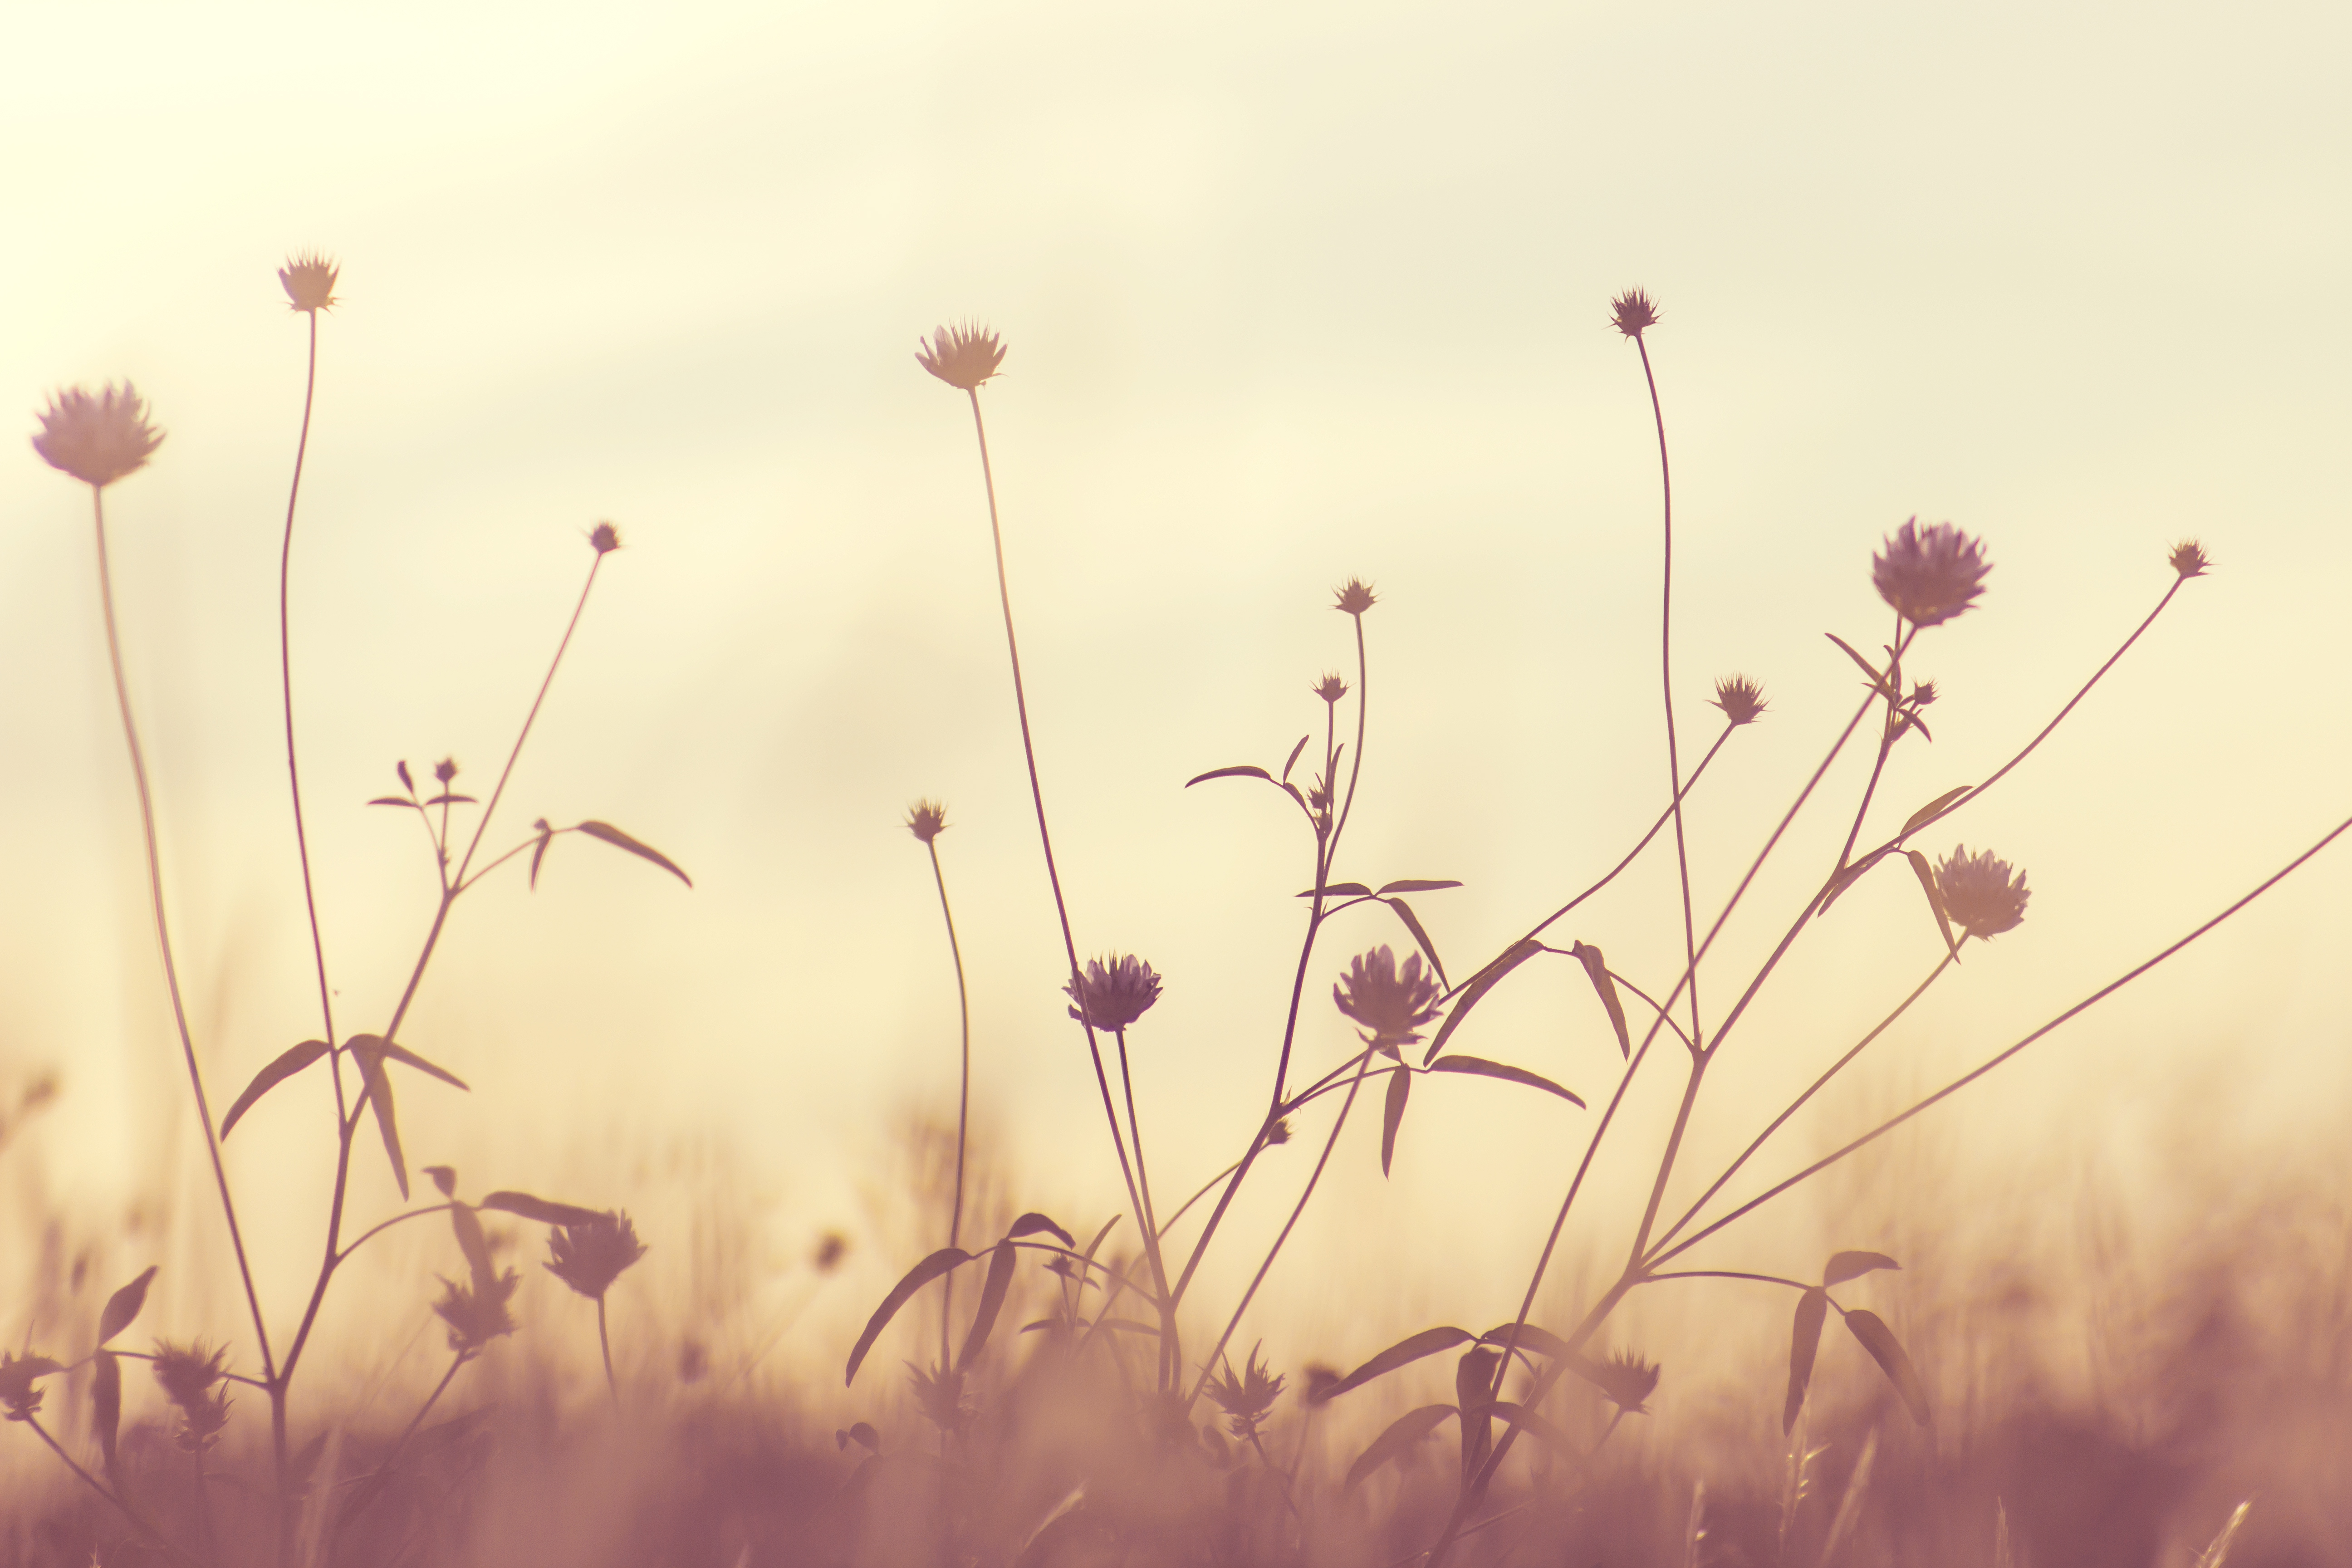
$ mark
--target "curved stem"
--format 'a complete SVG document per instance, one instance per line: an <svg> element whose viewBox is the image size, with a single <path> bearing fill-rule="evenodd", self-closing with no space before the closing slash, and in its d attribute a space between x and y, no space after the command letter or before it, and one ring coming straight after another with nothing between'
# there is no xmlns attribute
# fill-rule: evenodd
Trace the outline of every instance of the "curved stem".
<svg viewBox="0 0 2352 1568"><path fill-rule="evenodd" d="M455 1207L455 1204L441 1204L419 1210L407 1211L379 1223L362 1234L342 1249L336 1258L337 1266L348 1260L366 1241L397 1225L415 1218L447 1212Z"/></svg>
<svg viewBox="0 0 2352 1568"><path fill-rule="evenodd" d="M91 1474L72 1458L36 1417L27 1417L26 1423L66 1466L87 1486L116 1509L133 1528L159 1550L181 1563L194 1564L200 1561L174 1545L122 1498Z"/></svg>
<svg viewBox="0 0 2352 1568"><path fill-rule="evenodd" d="M609 1342L605 1298L601 1293L596 1299L598 1331L604 1368L614 1409L617 1413L620 1407Z"/></svg>
<svg viewBox="0 0 2352 1568"><path fill-rule="evenodd" d="M1683 786L1679 767L1672 675L1673 516L1670 466L1661 403L1645 341L1638 332L1634 334L1653 405L1658 440L1664 504L1664 563L1661 626L1661 666L1674 824L1687 962L1689 969L1690 1038L1695 1051L1703 1044L1696 970L1697 954L1682 801Z"/></svg>
<svg viewBox="0 0 2352 1568"><path fill-rule="evenodd" d="M289 491L281 551L279 608L281 684L289 791L310 931L312 942L325 1038L331 1044L336 1043L331 997L309 854L299 769L290 659L290 561L297 506L314 404L318 341L318 313L310 311L308 363L303 410ZM336 1082L339 1115L341 1110L341 1084L338 1071Z"/></svg>
<svg viewBox="0 0 2352 1568"><path fill-rule="evenodd" d="M971 1072L971 1035L967 982L935 838L926 842L940 898L958 987L961 1037L961 1071L957 1138L949 1247L957 1247L960 1240L961 1214L964 1193ZM947 1367L950 1352L950 1327L954 1278L951 1271L945 1281L941 1315L940 1365Z"/></svg>

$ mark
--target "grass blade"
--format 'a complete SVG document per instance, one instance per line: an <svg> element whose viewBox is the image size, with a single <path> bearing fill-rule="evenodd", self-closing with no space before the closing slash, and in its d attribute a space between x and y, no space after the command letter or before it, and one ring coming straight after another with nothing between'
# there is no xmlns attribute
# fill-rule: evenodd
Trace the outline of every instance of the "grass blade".
<svg viewBox="0 0 2352 1568"><path fill-rule="evenodd" d="M1948 912L1932 869L1925 855L1916 850L1906 850L1906 855L1913 868L1938 924L1940 931L1954 963L1959 962L1957 943L1952 931Z"/></svg>
<svg viewBox="0 0 2352 1568"><path fill-rule="evenodd" d="M847 1360L845 1385L854 1382L856 1372L877 1339L905 1304L925 1285L969 1261L972 1256L955 1247L939 1249L923 1259L898 1282L870 1319Z"/></svg>
<svg viewBox="0 0 2352 1568"><path fill-rule="evenodd" d="M1409 1412L1385 1429L1350 1467L1343 1487L1350 1490L1387 1461L1401 1455L1430 1435L1446 1418L1456 1415L1455 1407L1450 1405L1429 1405Z"/></svg>
<svg viewBox="0 0 2352 1568"><path fill-rule="evenodd" d="M1535 1088L1559 1097L1580 1108L1586 1108L1586 1102L1578 1095L1541 1075L1509 1065L1459 1054L1436 1061L1428 1070L1472 1074Z"/></svg>
<svg viewBox="0 0 2352 1568"><path fill-rule="evenodd" d="M1339 1381L1322 1394L1326 1402L1412 1362L1474 1340L1475 1336L1458 1328L1447 1326L1429 1329L1413 1335L1383 1351Z"/></svg>
<svg viewBox="0 0 2352 1568"><path fill-rule="evenodd" d="M597 1211L542 1199L521 1192L499 1191L487 1195L479 1205L480 1208L509 1213L550 1226L568 1226L593 1223L604 1217Z"/></svg>
<svg viewBox="0 0 2352 1568"><path fill-rule="evenodd" d="M577 830L646 859L670 872L691 889L691 878L662 853L608 823L587 819L577 825Z"/></svg>
<svg viewBox="0 0 2352 1568"><path fill-rule="evenodd" d="M1898 1342L1880 1318L1865 1310L1854 1310L1844 1314L1847 1327L1873 1356L1895 1387L1916 1424L1924 1426L1930 1424L1931 1416L1924 1384Z"/></svg>
<svg viewBox="0 0 2352 1568"><path fill-rule="evenodd" d="M1409 1100L1412 1072L1409 1067L1401 1062L1390 1070L1391 1080L1386 1092L1381 1138L1381 1168L1384 1178L1390 1174L1396 1137Z"/></svg>
<svg viewBox="0 0 2352 1568"><path fill-rule="evenodd" d="M266 1092L328 1054L329 1045L323 1040L311 1039L297 1044L262 1068L237 1098L224 1117L220 1126L220 1135L225 1141L236 1123Z"/></svg>
<svg viewBox="0 0 2352 1568"><path fill-rule="evenodd" d="M959 1372L968 1369L987 1342L1005 1300L1018 1258L1018 1251L1008 1244L994 1248L975 1314L954 1365Z"/></svg>
<svg viewBox="0 0 2352 1568"><path fill-rule="evenodd" d="M391 1079L383 1066L383 1041L372 1036L356 1036L348 1042L348 1047L360 1068L381 1137L403 1201L408 1200L410 1189L399 1137Z"/></svg>
<svg viewBox="0 0 2352 1568"><path fill-rule="evenodd" d="M1514 944L1466 983L1460 999L1454 1005L1424 1056L1424 1068L1435 1059L1452 1036L1480 1000L1517 966L1544 949L1541 942L1530 937Z"/></svg>
<svg viewBox="0 0 2352 1568"><path fill-rule="evenodd" d="M1793 1430L1807 1394L1828 1309L1826 1291L1819 1287L1803 1291L1795 1311L1792 1328L1789 1379L1785 1402L1783 1429L1785 1435Z"/></svg>
<svg viewBox="0 0 2352 1568"><path fill-rule="evenodd" d="M1441 985L1451 987L1434 945L1415 914L1401 897L1388 897L1384 900L1395 911L1430 961ZM1391 886L1420 886L1423 884L1391 884Z"/></svg>

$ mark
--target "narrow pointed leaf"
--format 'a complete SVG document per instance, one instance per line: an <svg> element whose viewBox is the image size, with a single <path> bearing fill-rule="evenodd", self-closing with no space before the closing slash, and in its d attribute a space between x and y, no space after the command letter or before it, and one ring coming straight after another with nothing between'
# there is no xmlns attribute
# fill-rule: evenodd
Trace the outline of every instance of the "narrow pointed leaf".
<svg viewBox="0 0 2352 1568"><path fill-rule="evenodd" d="M1199 783L1223 777L1254 777L1276 783L1265 768L1252 764L1245 764L1215 769L1195 776L1188 781L1185 787L1189 788Z"/></svg>
<svg viewBox="0 0 2352 1568"><path fill-rule="evenodd" d="M227 1110L220 1125L220 1136L226 1140L234 1127L261 1097L277 1085L328 1054L328 1043L312 1038L289 1048L259 1071Z"/></svg>
<svg viewBox="0 0 2352 1568"><path fill-rule="evenodd" d="M1886 851L1881 850L1871 852L1840 870L1825 889L1821 899L1817 912L1825 915L1833 903L1857 880L1875 865Z"/></svg>
<svg viewBox="0 0 2352 1568"><path fill-rule="evenodd" d="M604 1217L598 1211L546 1200L518 1191L499 1191L487 1195L478 1207L509 1213L546 1225L565 1226L595 1223Z"/></svg>
<svg viewBox="0 0 2352 1568"><path fill-rule="evenodd" d="M1874 1270L1899 1270L1901 1266L1892 1258L1877 1252L1849 1250L1832 1254L1825 1268L1822 1281L1824 1287L1832 1287Z"/></svg>
<svg viewBox="0 0 2352 1568"><path fill-rule="evenodd" d="M1552 1359L1566 1360L1572 1363L1580 1360L1559 1336L1532 1323L1516 1324L1516 1341L1512 1338L1515 1325L1507 1322L1483 1336L1483 1342L1499 1347L1510 1342L1519 1351L1532 1351Z"/></svg>
<svg viewBox="0 0 2352 1568"><path fill-rule="evenodd" d="M1070 1233L1042 1213L1031 1212L1023 1215L1013 1223L1006 1234L1007 1239L1014 1239L1041 1232L1053 1235L1066 1247L1075 1247L1075 1242Z"/></svg>
<svg viewBox="0 0 2352 1568"><path fill-rule="evenodd" d="M470 1092L469 1086L462 1079L396 1043L382 1042L380 1047L384 1057L415 1068L454 1087Z"/></svg>
<svg viewBox="0 0 2352 1568"><path fill-rule="evenodd" d="M467 1262L475 1289L478 1291L496 1286L497 1273L487 1240L475 1210L467 1204L452 1202L449 1211L456 1237Z"/></svg>
<svg viewBox="0 0 2352 1568"><path fill-rule="evenodd" d="M371 1036L355 1036L346 1045L361 1070L364 1086L403 1201L409 1197L409 1184L398 1132L391 1079L383 1064L382 1041Z"/></svg>
<svg viewBox="0 0 2352 1568"><path fill-rule="evenodd" d="M1471 1341L1475 1336L1456 1327L1436 1327L1412 1335L1371 1358L1326 1391L1322 1397L1328 1401L1412 1362Z"/></svg>
<svg viewBox="0 0 2352 1568"><path fill-rule="evenodd" d="M426 806L458 804L478 804L477 797L465 795L445 793L427 799L423 804Z"/></svg>
<svg viewBox="0 0 2352 1568"><path fill-rule="evenodd" d="M1601 950L1580 941L1572 944L1571 952L1581 963L1595 992L1603 1005L1621 1045L1621 1058L1630 1058L1630 1036L1624 1009Z"/></svg>
<svg viewBox="0 0 2352 1568"><path fill-rule="evenodd" d="M607 823L587 819L577 825L577 830L644 858L667 870L691 889L692 879L675 863L657 850Z"/></svg>
<svg viewBox="0 0 2352 1568"><path fill-rule="evenodd" d="M1453 1005L1424 1056L1424 1068L1433 1062L1476 1004L1508 973L1541 950L1543 944L1533 939L1527 939L1514 944L1465 984L1461 997Z"/></svg>
<svg viewBox="0 0 2352 1568"><path fill-rule="evenodd" d="M93 1421L106 1466L110 1470L115 1463L121 1405L121 1377L119 1358L111 1352L100 1350L94 1357L95 1368L92 1389Z"/></svg>
<svg viewBox="0 0 2352 1568"><path fill-rule="evenodd" d="M530 860L529 874L529 888L535 892L536 879L545 855L553 836L553 831L545 818L536 819L534 825L537 834L537 839Z"/></svg>
<svg viewBox="0 0 2352 1568"><path fill-rule="evenodd" d="M1879 1364L1918 1426L1929 1425L1931 1417L1925 1385L1901 1345L1881 1319L1867 1310L1854 1310L1844 1314L1847 1327Z"/></svg>
<svg viewBox="0 0 2352 1568"><path fill-rule="evenodd" d="M1381 895L1402 892L1415 892L1447 889L1463 886L1462 881L1451 879L1409 879L1391 881L1383 885L1375 891Z"/></svg>
<svg viewBox="0 0 2352 1568"><path fill-rule="evenodd" d="M1537 1437L1560 1456L1582 1461L1584 1455L1581 1447L1558 1426L1536 1412L1515 1402L1497 1400L1490 1405L1493 1415Z"/></svg>
<svg viewBox="0 0 2352 1568"><path fill-rule="evenodd" d="M1587 1103L1579 1096L1547 1078L1519 1068L1482 1058L1455 1054L1440 1059L1426 1070L1478 1075L1538 1089L1559 1097L1582 1109Z"/></svg>
<svg viewBox="0 0 2352 1568"><path fill-rule="evenodd" d="M1390 1460L1402 1454L1433 1432L1445 1419L1457 1414L1452 1405L1431 1405L1409 1412L1385 1429L1351 1466L1343 1486L1349 1490Z"/></svg>
<svg viewBox="0 0 2352 1568"><path fill-rule="evenodd" d="M1807 1394L1828 1309L1826 1290L1815 1287L1801 1293L1793 1320L1788 1386L1784 1406L1784 1436L1793 1429Z"/></svg>
<svg viewBox="0 0 2352 1568"><path fill-rule="evenodd" d="M156 1266L150 1266L133 1280L113 1293L101 1311L97 1342L101 1345L129 1327L142 1310L151 1284L158 1270Z"/></svg>
<svg viewBox="0 0 2352 1568"><path fill-rule="evenodd" d="M968 1369L984 1347L1003 1304L1019 1255L1012 1246L1001 1246L993 1250L978 1307L955 1363L958 1370Z"/></svg>
<svg viewBox="0 0 2352 1568"><path fill-rule="evenodd" d="M1872 687L1883 694L1886 689L1886 679L1876 668L1843 639L1832 634L1825 633L1829 639L1848 655L1869 678Z"/></svg>
<svg viewBox="0 0 2352 1568"><path fill-rule="evenodd" d="M1107 1220L1084 1250L1083 1257L1091 1263L1107 1237L1123 1216L1115 1214L1110 1219Z"/></svg>
<svg viewBox="0 0 2352 1568"><path fill-rule="evenodd" d="M1906 850L1906 855L1915 872L1936 918L1950 955L1955 963L1958 963L1958 952L1948 910L1933 871L1926 856L1917 850Z"/></svg>
<svg viewBox="0 0 2352 1568"><path fill-rule="evenodd" d="M868 1321L848 1358L844 1384L850 1384L876 1340L904 1305L924 1286L971 1259L971 1255L957 1247L940 1248L922 1260L899 1281Z"/></svg>
<svg viewBox="0 0 2352 1568"><path fill-rule="evenodd" d="M1373 890L1366 885L1360 882L1349 881L1324 886L1320 890L1326 898L1370 896ZM1318 889L1310 889L1295 895L1305 900L1316 897Z"/></svg>
<svg viewBox="0 0 2352 1568"><path fill-rule="evenodd" d="M377 797L366 803L373 806L397 806L422 809L421 805L414 800L403 797Z"/></svg>
<svg viewBox="0 0 2352 1568"><path fill-rule="evenodd" d="M1408 1067L1400 1061L1390 1072L1391 1080L1386 1092L1381 1139L1381 1166L1384 1178L1390 1173L1397 1134L1409 1100L1412 1073Z"/></svg>
<svg viewBox="0 0 2352 1568"><path fill-rule="evenodd" d="M404 786L413 796L415 790L414 782L404 760L396 763L395 767L396 773Z"/></svg>
<svg viewBox="0 0 2352 1568"><path fill-rule="evenodd" d="M1434 945L1414 912L1401 897L1388 897L1385 900L1398 915L1429 959L1441 985L1451 988Z"/></svg>
<svg viewBox="0 0 2352 1568"><path fill-rule="evenodd" d="M1286 781L1297 760L1311 738L1311 733L1303 735L1289 755L1282 771L1282 780Z"/></svg>

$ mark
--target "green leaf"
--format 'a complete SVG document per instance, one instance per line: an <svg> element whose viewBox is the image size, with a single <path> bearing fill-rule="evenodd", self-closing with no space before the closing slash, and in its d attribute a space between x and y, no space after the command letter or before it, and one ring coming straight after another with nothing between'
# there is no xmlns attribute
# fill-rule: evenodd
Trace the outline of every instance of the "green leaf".
<svg viewBox="0 0 2352 1568"><path fill-rule="evenodd" d="M1348 897L1370 897L1373 890L1362 883L1350 881L1324 886L1319 891L1327 898ZM1304 899L1314 899L1318 889L1311 889L1298 893L1297 897Z"/></svg>
<svg viewBox="0 0 2352 1568"><path fill-rule="evenodd" d="M236 1125L260 1098L278 1084L299 1072L312 1063L328 1054L329 1045L323 1040L310 1039L289 1048L260 1070L227 1110L220 1125L220 1136L225 1140Z"/></svg>
<svg viewBox="0 0 2352 1568"><path fill-rule="evenodd" d="M1031 1212L1023 1215L1013 1223L1006 1234L1006 1239L1010 1240L1042 1232L1053 1235L1066 1247L1075 1247L1073 1237L1065 1229L1042 1213Z"/></svg>
<svg viewBox="0 0 2352 1568"><path fill-rule="evenodd" d="M1321 1397L1328 1401L1412 1362L1471 1341L1475 1336L1456 1327L1438 1327L1421 1331L1377 1354L1326 1391Z"/></svg>
<svg viewBox="0 0 2352 1568"><path fill-rule="evenodd" d="M1948 806L1973 792L1975 785L1958 786L1947 792L1912 814L1896 836L1897 840L1906 837L1940 815Z"/></svg>
<svg viewBox="0 0 2352 1568"><path fill-rule="evenodd" d="M499 1191L487 1195L478 1207L509 1213L546 1225L564 1226L594 1223L604 1217L597 1211L575 1205L548 1201L521 1192Z"/></svg>
<svg viewBox="0 0 2352 1568"><path fill-rule="evenodd" d="M847 1360L845 1385L850 1384L877 1339L904 1305L925 1285L971 1260L973 1256L957 1247L940 1248L922 1260L897 1284L869 1321Z"/></svg>
<svg viewBox="0 0 2352 1568"><path fill-rule="evenodd" d="M1936 918L1950 955L1955 963L1958 963L1958 953L1948 910L1936 878L1926 856L1917 850L1906 850L1906 855L1915 872Z"/></svg>
<svg viewBox="0 0 2352 1568"><path fill-rule="evenodd" d="M1792 1327L1789 1380L1784 1405L1784 1436L1793 1429L1807 1393L1828 1308L1826 1290L1819 1287L1804 1290L1796 1308Z"/></svg>
<svg viewBox="0 0 2352 1568"><path fill-rule="evenodd" d="M1917 1425L1929 1425L1931 1416L1924 1384L1898 1342L1880 1318L1865 1310L1854 1310L1844 1313L1846 1325L1881 1367Z"/></svg>
<svg viewBox="0 0 2352 1568"><path fill-rule="evenodd" d="M1596 994L1603 1005L1621 1045L1621 1058L1630 1058L1630 1037L1625 1013L1601 950L1580 941L1573 943L1570 951L1582 965Z"/></svg>
<svg viewBox="0 0 2352 1568"><path fill-rule="evenodd" d="M475 1290L478 1292L496 1287L497 1273L487 1240L475 1210L470 1205L452 1201L449 1211L456 1237L467 1262Z"/></svg>
<svg viewBox="0 0 2352 1568"><path fill-rule="evenodd" d="M1461 997L1454 1005L1424 1055L1424 1068L1433 1061L1473 1007L1508 973L1544 948L1542 942L1529 937L1513 944L1465 984Z"/></svg>
<svg viewBox="0 0 2352 1568"><path fill-rule="evenodd" d="M1383 896L1392 893L1439 890L1461 887L1465 884L1458 880L1410 879L1391 881L1383 885L1375 891Z"/></svg>
<svg viewBox="0 0 2352 1568"><path fill-rule="evenodd" d="M150 1266L133 1280L112 1294L102 1310L99 1326L98 1342L101 1346L131 1325L142 1310L149 1288L158 1270L156 1266Z"/></svg>
<svg viewBox="0 0 2352 1568"><path fill-rule="evenodd" d="M1431 1405L1409 1412L1385 1429L1351 1466L1343 1486L1350 1490L1379 1468L1427 1437L1445 1419L1457 1414L1452 1405Z"/></svg>
<svg viewBox="0 0 2352 1568"><path fill-rule="evenodd" d="M119 1358L111 1352L100 1350L94 1355L95 1368L92 1389L93 1421L107 1469L111 1469L115 1463L121 1405L121 1378Z"/></svg>
<svg viewBox="0 0 2352 1568"><path fill-rule="evenodd" d="M1456 1054L1441 1059L1431 1066L1428 1071L1463 1073L1483 1076L1541 1089L1583 1108L1587 1104L1581 1098L1549 1079L1522 1068L1482 1058Z"/></svg>
<svg viewBox="0 0 2352 1568"><path fill-rule="evenodd" d="M370 1036L353 1036L345 1044L357 1063L402 1199L405 1202L409 1195L409 1185L399 1138L391 1080L383 1065L382 1039Z"/></svg>
<svg viewBox="0 0 2352 1568"><path fill-rule="evenodd" d="M1429 959L1441 985L1450 985L1433 943L1415 914L1402 898L1389 897L1385 900L1398 915Z"/></svg>
<svg viewBox="0 0 2352 1568"><path fill-rule="evenodd" d="M1409 1100L1412 1070L1401 1061L1390 1070L1391 1080L1386 1092L1381 1139L1381 1166L1384 1178L1390 1173L1396 1137Z"/></svg>
<svg viewBox="0 0 2352 1568"><path fill-rule="evenodd" d="M1832 1255L1825 1267L1822 1281L1824 1287L1832 1287L1874 1270L1899 1270L1901 1266L1892 1258L1876 1252L1848 1250Z"/></svg>
<svg viewBox="0 0 2352 1568"><path fill-rule="evenodd" d="M1003 1304L1018 1258L1018 1251L1009 1244L994 1247L978 1307L955 1363L959 1371L969 1368L985 1345Z"/></svg>
<svg viewBox="0 0 2352 1568"><path fill-rule="evenodd" d="M646 859L670 872L691 888L691 879L676 864L657 850L607 823L594 820L586 820L577 825L577 830Z"/></svg>
<svg viewBox="0 0 2352 1568"><path fill-rule="evenodd" d="M1199 774L1187 781L1185 787L1189 788L1199 783L1223 777L1255 777L1270 783L1276 782L1272 774L1263 768L1253 764L1243 764L1216 769Z"/></svg>

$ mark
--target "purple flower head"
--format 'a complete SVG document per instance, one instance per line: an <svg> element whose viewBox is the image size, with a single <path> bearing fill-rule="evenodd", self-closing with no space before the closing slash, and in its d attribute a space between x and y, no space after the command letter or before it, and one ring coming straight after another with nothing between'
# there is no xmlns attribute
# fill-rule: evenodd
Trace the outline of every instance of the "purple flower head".
<svg viewBox="0 0 2352 1568"><path fill-rule="evenodd" d="M1981 593L1990 564L1985 558L1983 542L1969 537L1948 521L1920 530L1916 516L1906 521L1873 558L1873 581L1885 601L1916 626L1926 628L1951 619L1969 609Z"/></svg>
<svg viewBox="0 0 2352 1568"><path fill-rule="evenodd" d="M1437 1018L1439 988L1433 975L1424 973L1420 952L1412 953L1400 971L1391 949L1386 944L1353 959L1349 971L1334 987L1334 1001L1339 1010L1372 1034L1371 1044L1391 1050L1421 1038L1417 1029Z"/></svg>
<svg viewBox="0 0 2352 1568"><path fill-rule="evenodd" d="M1102 1031L1121 1031L1131 1025L1158 1000L1162 980L1142 959L1131 954L1088 962L1082 981L1063 987L1075 1005L1069 1008L1070 1016Z"/></svg>

